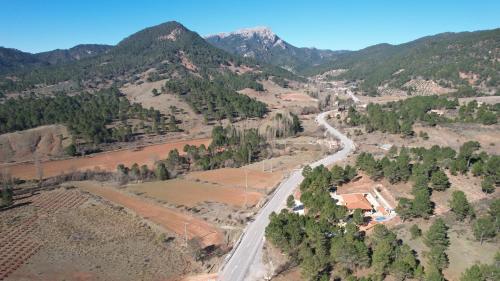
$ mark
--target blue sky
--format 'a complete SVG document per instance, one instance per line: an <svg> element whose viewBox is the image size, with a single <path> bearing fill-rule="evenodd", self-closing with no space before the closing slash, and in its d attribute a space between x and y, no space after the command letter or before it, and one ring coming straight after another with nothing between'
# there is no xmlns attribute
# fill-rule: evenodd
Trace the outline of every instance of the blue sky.
<svg viewBox="0 0 500 281"><path fill-rule="evenodd" d="M0 46L16 48L24 51L37 52L61 48L68 48L81 43L115 44L125 37L146 27L172 20L179 21L188 28L202 35L234 30L245 27L260 26L267 26L286 41L299 47L316 47L336 50L343 49L355 50L383 42L395 44L406 42L423 36L450 31L470 31L500 27L500 1L490 0L453 1L444 0L356 1L247 0L210 0L118 1L114 0L88 1L0 0Z"/></svg>

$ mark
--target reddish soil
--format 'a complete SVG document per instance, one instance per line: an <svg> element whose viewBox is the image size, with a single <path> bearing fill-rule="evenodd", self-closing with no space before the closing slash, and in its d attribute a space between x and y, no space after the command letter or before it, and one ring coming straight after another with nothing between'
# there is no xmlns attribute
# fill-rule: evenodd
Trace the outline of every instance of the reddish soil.
<svg viewBox="0 0 500 281"><path fill-rule="evenodd" d="M256 205L262 197L262 193L249 191L245 193L243 188L226 187L181 179L172 179L174 180L149 182L138 184L132 184L126 187L133 192L141 193L150 198L168 202L172 204L181 205L192 207L204 202L217 202L233 206L240 207L244 206L246 201L247 206L251 207Z"/></svg>
<svg viewBox="0 0 500 281"><path fill-rule="evenodd" d="M155 161L166 158L170 150L177 149L182 155L183 149L186 144L199 146L203 144L207 147L212 140L208 138L203 139L185 140L147 146L140 148L120 150L95 154L85 157L42 162L43 176L50 177L78 170L82 171L97 168L108 171L114 171L119 163L129 167L135 163L141 165L145 164L151 167ZM5 165L1 165L0 169L7 169L12 176L23 179L32 179L36 177L36 171L34 163L20 163L22 164Z"/></svg>
<svg viewBox="0 0 500 281"><path fill-rule="evenodd" d="M190 173L185 177L188 179L220 184L225 186L241 188L245 188L246 184L245 170L248 174L248 186L249 190L260 190L269 191L282 180L282 172L272 172L274 173L258 171L253 169L237 168L222 168L222 169L194 172Z"/></svg>
<svg viewBox="0 0 500 281"><path fill-rule="evenodd" d="M186 227L188 239L199 238L201 242L204 246L217 245L222 243L223 239L222 233L214 226L202 220L140 199L120 192L111 188L104 187L94 183L87 183L80 186L82 189L131 210L142 217L178 234L179 236L184 237Z"/></svg>

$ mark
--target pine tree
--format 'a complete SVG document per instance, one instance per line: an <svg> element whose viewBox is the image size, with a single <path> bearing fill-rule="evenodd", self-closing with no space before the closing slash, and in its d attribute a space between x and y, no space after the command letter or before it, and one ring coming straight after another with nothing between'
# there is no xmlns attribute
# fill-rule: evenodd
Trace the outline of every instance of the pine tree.
<svg viewBox="0 0 500 281"><path fill-rule="evenodd" d="M331 170L331 174L332 182L336 187L344 182L344 172L343 168L337 165L334 165Z"/></svg>
<svg viewBox="0 0 500 281"><path fill-rule="evenodd" d="M441 218L436 219L427 232L424 242L430 248L430 252L428 254L428 259L429 265L435 267L440 270L444 269L448 264L448 258L445 252L450 244L449 239L447 233L448 228L444 222Z"/></svg>
<svg viewBox="0 0 500 281"><path fill-rule="evenodd" d="M451 211L455 213L457 220L461 221L473 213L472 207L467 200L467 199L464 192L460 191L454 191L452 194L452 198L449 203Z"/></svg>
<svg viewBox="0 0 500 281"><path fill-rule="evenodd" d="M444 249L446 249L450 243L449 240L447 233L448 228L444 222L441 218L437 218L434 222L430 227L426 234L424 242L430 248L438 246Z"/></svg>
<svg viewBox="0 0 500 281"><path fill-rule="evenodd" d="M294 197L293 195L289 195L287 198L287 207L291 209L292 208L295 206L295 202Z"/></svg>
<svg viewBox="0 0 500 281"><path fill-rule="evenodd" d="M400 280L405 280L412 277L416 268L418 263L414 253L412 249L408 245L404 244L397 247L394 260L391 266L391 272Z"/></svg>
<svg viewBox="0 0 500 281"><path fill-rule="evenodd" d="M364 215L362 210L360 209L355 209L353 213L353 221L356 225L360 225L364 223Z"/></svg>
<svg viewBox="0 0 500 281"><path fill-rule="evenodd" d="M159 163L157 166L155 175L157 179L163 181L168 179L168 172L166 168L164 163Z"/></svg>
<svg viewBox="0 0 500 281"><path fill-rule="evenodd" d="M476 239L480 241L481 245L486 239L495 237L497 233L497 231L494 218L491 216L487 215L476 220L473 226L473 232Z"/></svg>
<svg viewBox="0 0 500 281"><path fill-rule="evenodd" d="M427 218L432 214L433 210L433 206L430 197L429 191L423 188L419 188L421 189L415 191L414 196L414 198L412 202L412 213L414 214L422 217Z"/></svg>
<svg viewBox="0 0 500 281"><path fill-rule="evenodd" d="M447 176L443 171L439 170L438 170L434 172L431 177L431 185L433 189L439 191L443 191L449 187L450 185L450 183Z"/></svg>

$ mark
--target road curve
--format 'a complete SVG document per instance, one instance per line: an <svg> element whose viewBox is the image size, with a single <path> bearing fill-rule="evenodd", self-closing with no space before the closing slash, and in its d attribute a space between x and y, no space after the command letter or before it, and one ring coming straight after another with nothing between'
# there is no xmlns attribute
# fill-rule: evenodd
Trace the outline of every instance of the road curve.
<svg viewBox="0 0 500 281"><path fill-rule="evenodd" d="M272 212L278 212L285 207L286 199L303 180L302 170L297 169L292 172L289 177L280 184L267 204L260 209L253 222L247 226L241 239L237 244L219 273L218 280L225 281L243 281L248 274L251 266L256 260L261 259L261 250L263 246L265 229L269 222L269 217ZM310 167L315 167L321 165L329 165L337 161L345 159L355 148L353 141L331 126L327 123L326 118L329 112L323 112L316 117L316 121L319 126L323 126L329 134L340 140L343 148L335 153L313 163Z"/></svg>

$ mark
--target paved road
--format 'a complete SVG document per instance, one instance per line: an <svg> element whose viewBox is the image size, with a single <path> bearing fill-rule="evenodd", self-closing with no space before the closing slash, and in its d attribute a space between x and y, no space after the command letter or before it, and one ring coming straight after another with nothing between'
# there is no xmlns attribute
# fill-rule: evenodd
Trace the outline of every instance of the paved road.
<svg viewBox="0 0 500 281"><path fill-rule="evenodd" d="M269 215L273 212L278 212L285 207L286 199L301 182L303 180L302 171L298 169L293 171L289 177L280 184L273 196L263 208L259 212L252 223L248 225L239 244L237 244L235 250L221 271L218 279L224 281L244 281L246 276L250 275L254 276L256 274L249 274L249 270L252 264L258 263L261 258L261 250L263 246L265 229L269 222ZM321 126L325 127L327 132L341 141L343 148L339 151L320 160L313 163L310 167L315 167L321 165L329 165L337 161L345 159L354 149L354 143L347 137L328 124L325 119L329 112L323 112L316 117L316 122Z"/></svg>

